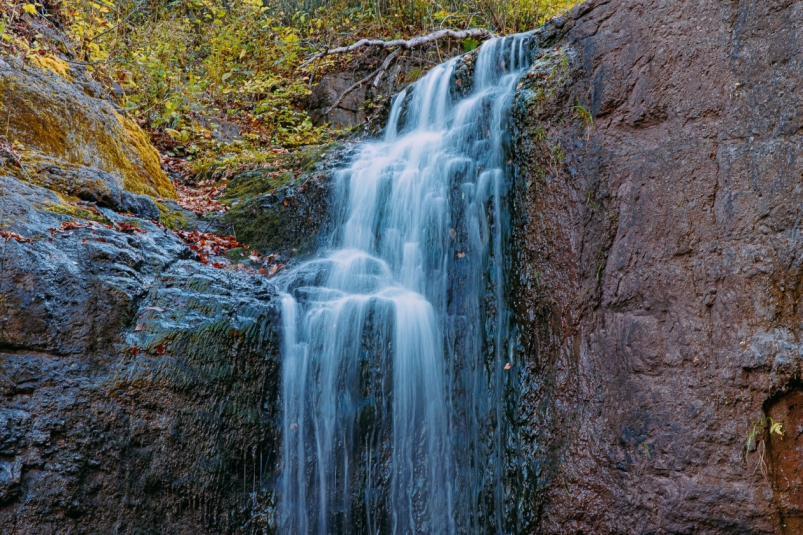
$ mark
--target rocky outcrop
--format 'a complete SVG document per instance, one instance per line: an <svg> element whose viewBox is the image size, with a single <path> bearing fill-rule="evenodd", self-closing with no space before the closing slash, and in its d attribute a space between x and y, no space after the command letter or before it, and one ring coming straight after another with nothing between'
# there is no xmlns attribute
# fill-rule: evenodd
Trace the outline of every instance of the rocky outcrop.
<svg viewBox="0 0 803 535"><path fill-rule="evenodd" d="M175 189L161 168L160 157L143 131L132 121L119 114L111 103L100 98L102 89L81 71L73 70L62 59L37 57L42 68L26 65L14 58L0 61L0 100L4 139L10 146L0 150L0 173L8 174L59 193L63 196L89 201L119 211L135 213L147 218L158 218L159 210L149 197L176 198Z"/></svg>
<svg viewBox="0 0 803 535"><path fill-rule="evenodd" d="M0 525L4 534L103 533L267 533L275 529L273 487L278 451L277 418L279 387L276 291L268 279L251 268L224 270L207 265L175 234L157 221L198 222L169 199L176 193L160 168L159 158L142 131L94 93L100 88L65 64L37 61L41 69L10 60L14 66L0 59L0 95L5 135L0 138Z"/></svg>
<svg viewBox="0 0 803 535"><path fill-rule="evenodd" d="M800 287L803 244L800 234L803 161L803 71L803 4L786 0L667 2L660 0L589 1L541 31L543 54L522 83L517 103L512 154L518 189L514 296L521 335L519 422L523 475L534 487L525 521L532 533L798 533L803 527L800 443ZM785 435L771 433L767 417L782 425Z"/></svg>
<svg viewBox="0 0 803 535"><path fill-rule="evenodd" d="M216 269L202 264L175 234L152 222L99 209L108 224L81 221L41 208L59 197L54 192L8 177L0 177L0 203L4 224L0 242L0 525L9 534L68 533L264 533L273 530L272 487L277 451L278 341L274 328L276 320L275 289L262 275Z"/></svg>

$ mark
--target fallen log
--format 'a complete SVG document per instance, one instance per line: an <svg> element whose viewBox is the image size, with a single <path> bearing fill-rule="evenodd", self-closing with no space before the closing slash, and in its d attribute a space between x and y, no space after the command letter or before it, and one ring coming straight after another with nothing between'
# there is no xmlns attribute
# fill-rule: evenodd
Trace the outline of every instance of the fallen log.
<svg viewBox="0 0 803 535"><path fill-rule="evenodd" d="M304 68L316 60L329 55L346 53L354 51L364 47L376 47L386 49L396 48L403 49L411 49L426 45L442 39L450 38L453 39L464 39L468 38L483 39L493 37L492 33L485 29L473 29L460 31L456 31L449 29L445 29L407 40L401 39L386 41L379 39L363 39L351 45L329 49L314 55L302 64L300 68Z"/></svg>

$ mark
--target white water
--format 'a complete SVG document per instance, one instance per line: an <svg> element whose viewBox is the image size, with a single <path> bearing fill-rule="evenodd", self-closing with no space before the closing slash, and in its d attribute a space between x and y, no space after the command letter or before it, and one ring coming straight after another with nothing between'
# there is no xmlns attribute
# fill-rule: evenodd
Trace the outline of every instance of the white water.
<svg viewBox="0 0 803 535"><path fill-rule="evenodd" d="M349 166L336 173L331 247L287 275L283 300L284 344L283 385L284 433L280 532L291 534L369 533L434 534L505 532L503 376L507 352L508 317L504 301L505 155L506 118L518 78L530 61L530 38L527 34L485 42L475 61L471 92L463 99L455 90L456 59L432 69L423 79L395 98L383 139L362 145Z"/></svg>

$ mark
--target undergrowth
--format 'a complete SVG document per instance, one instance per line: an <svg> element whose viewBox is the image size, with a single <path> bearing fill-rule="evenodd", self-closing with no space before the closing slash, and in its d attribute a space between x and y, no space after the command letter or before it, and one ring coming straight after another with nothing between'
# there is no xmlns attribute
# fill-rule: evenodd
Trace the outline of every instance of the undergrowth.
<svg viewBox="0 0 803 535"><path fill-rule="evenodd" d="M331 56L300 69L301 62L315 52L351 43L360 38L407 38L443 28L486 27L499 35L532 29L554 15L576 4L578 0L380 0L360 1L336 0L71 0L0 0L0 46L4 54L13 54L68 78L74 69L86 69L129 116L150 132L161 153L184 161L183 175L223 177L272 157L258 155L263 152L326 143L338 135L325 125L315 126L304 108L311 86L326 72L343 70L360 57L347 55ZM408 82L418 78L427 65L407 73ZM468 51L480 44L467 38L461 48Z"/></svg>

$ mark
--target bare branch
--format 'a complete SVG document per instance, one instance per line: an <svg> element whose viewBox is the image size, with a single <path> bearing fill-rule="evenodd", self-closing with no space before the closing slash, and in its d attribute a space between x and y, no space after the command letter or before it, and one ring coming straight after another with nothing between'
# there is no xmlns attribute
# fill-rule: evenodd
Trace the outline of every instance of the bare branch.
<svg viewBox="0 0 803 535"><path fill-rule="evenodd" d="M357 82L344 91L338 98L323 114L327 115L341 103L347 95L364 84L375 78L374 87L378 87L379 82L387 69L388 69L394 59L398 56L402 49L400 48L390 53L379 68L368 76Z"/></svg>
<svg viewBox="0 0 803 535"><path fill-rule="evenodd" d="M377 72L373 84L374 88L378 88L382 78L385 73L393 61L398 56L402 49L398 49L391 53L385 60Z"/></svg>
<svg viewBox="0 0 803 535"><path fill-rule="evenodd" d="M494 37L490 31L483 29L475 29L460 31L456 31L448 29L435 32L407 40L399 39L390 41L386 41L378 39L363 39L351 45L327 50L314 55L301 65L300 68L304 68L316 60L328 55L347 53L368 46L386 49L392 48L407 49L416 48L446 38L458 39L475 38L480 39Z"/></svg>

